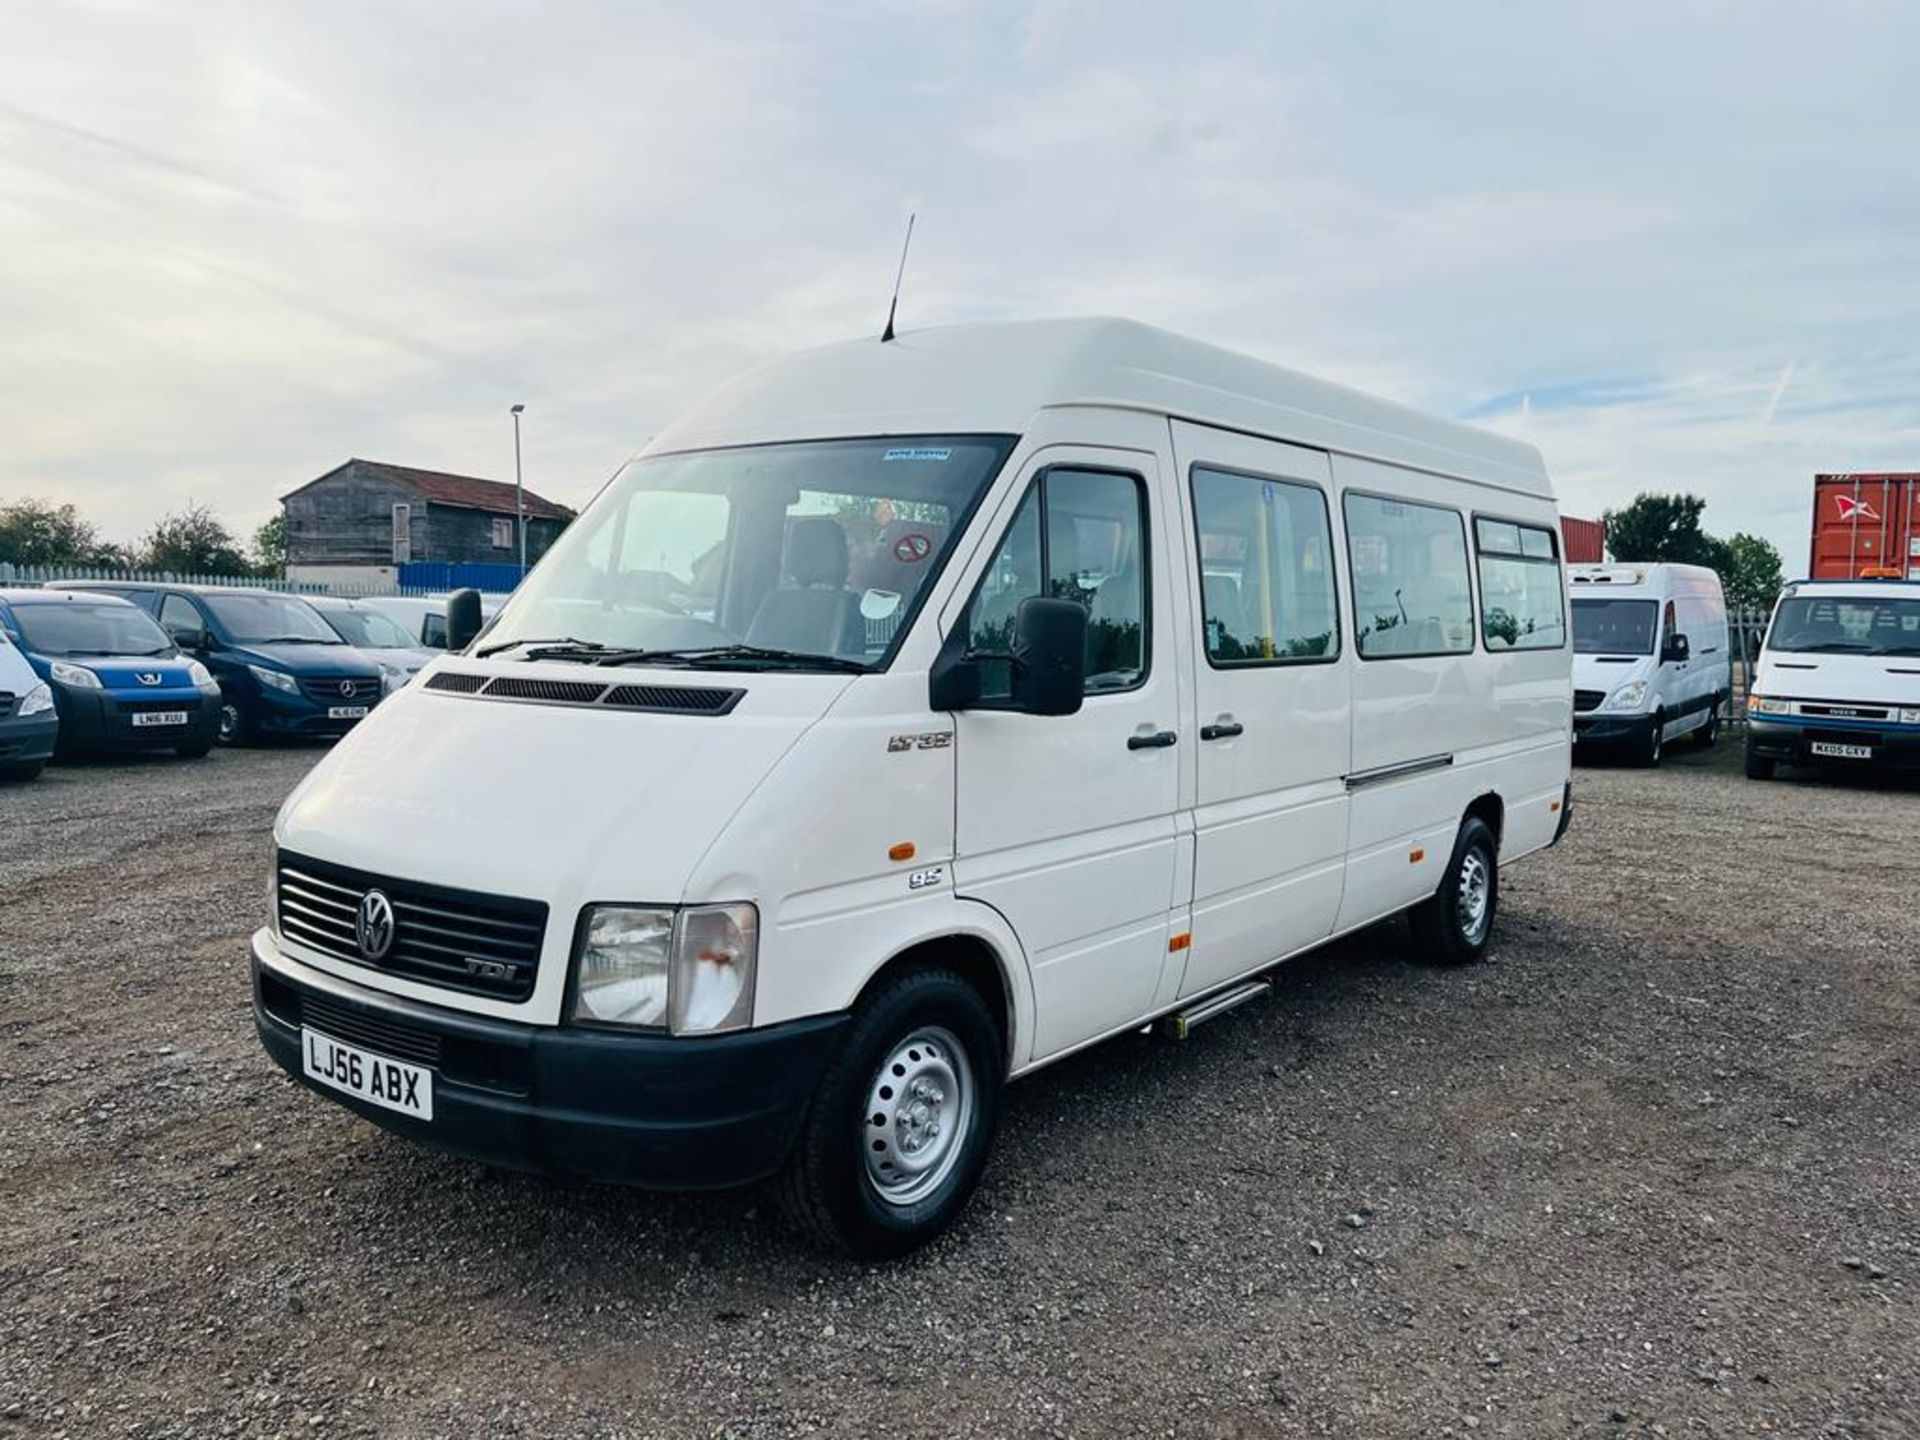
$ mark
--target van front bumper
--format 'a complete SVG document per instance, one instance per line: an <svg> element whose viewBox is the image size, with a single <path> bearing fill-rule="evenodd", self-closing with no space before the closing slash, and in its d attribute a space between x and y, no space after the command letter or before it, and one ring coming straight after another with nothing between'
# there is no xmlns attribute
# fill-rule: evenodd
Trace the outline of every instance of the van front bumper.
<svg viewBox="0 0 1920 1440"><path fill-rule="evenodd" d="M140 750L209 747L217 737L220 703L218 692L197 690L167 692L155 699L150 693L138 696L60 685L55 690L61 721L59 748L63 754L100 754ZM185 723L161 726L134 724L133 715L144 708L185 714Z"/></svg>
<svg viewBox="0 0 1920 1440"><path fill-rule="evenodd" d="M9 765L27 765L43 762L54 754L60 723L57 711L49 710L30 717L0 718L0 762Z"/></svg>
<svg viewBox="0 0 1920 1440"><path fill-rule="evenodd" d="M1655 719L1651 713L1609 715L1596 712L1576 714L1574 724L1576 745L1604 746L1643 742L1650 736Z"/></svg>
<svg viewBox="0 0 1920 1440"><path fill-rule="evenodd" d="M751 1183L777 1172L789 1152L814 1086L850 1017L844 1012L710 1038L674 1038L505 1022L412 1002L349 983L281 955L263 931L253 938L252 983L257 1032L270 1056L294 1079L384 1128L437 1148L506 1168L662 1189L723 1188ZM302 1024L370 1052L426 1064L433 1074L433 1120L424 1122L350 1097L303 1075Z"/></svg>
<svg viewBox="0 0 1920 1440"><path fill-rule="evenodd" d="M1747 746L1750 753L1761 758L1796 765L1877 766L1898 769L1920 769L1920 727L1842 724L1814 719L1777 719L1749 714ZM1811 747L1818 742L1862 746L1870 750L1870 759L1815 754Z"/></svg>

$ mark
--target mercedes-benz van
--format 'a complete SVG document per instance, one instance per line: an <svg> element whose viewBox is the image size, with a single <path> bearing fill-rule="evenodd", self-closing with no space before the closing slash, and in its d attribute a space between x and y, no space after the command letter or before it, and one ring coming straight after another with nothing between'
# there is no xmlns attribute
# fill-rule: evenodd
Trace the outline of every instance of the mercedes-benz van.
<svg viewBox="0 0 1920 1440"><path fill-rule="evenodd" d="M277 818L271 919L251 940L256 1026L273 1059L312 1089L401 1134L494 1163L665 1187L738 1185L778 1174L794 1213L825 1239L864 1256L897 1253L947 1226L982 1176L1006 1081L1159 1019L1175 1034L1257 993L1276 963L1403 911L1426 955L1469 962L1491 942L1503 867L1555 841L1570 814L1571 657L1553 492L1534 449L1134 323L1066 321L959 327L833 347L751 373L663 432L599 494L476 640L477 607L453 607L449 653L379 708L294 790Z"/></svg>
<svg viewBox="0 0 1920 1440"><path fill-rule="evenodd" d="M1776 604L1749 693L1745 772L1753 779L1772 779L1780 763L1859 769L1920 769L1920 582L1895 580L1803 581L1787 586Z"/></svg>
<svg viewBox="0 0 1920 1440"><path fill-rule="evenodd" d="M1687 736L1694 744L1712 747L1732 691L1732 661L1726 607L1720 577L1710 568L1672 563L1583 565L1570 568L1574 657L1575 734L1581 754L1605 747L1626 753L1645 765L1658 765L1669 741Z"/></svg>

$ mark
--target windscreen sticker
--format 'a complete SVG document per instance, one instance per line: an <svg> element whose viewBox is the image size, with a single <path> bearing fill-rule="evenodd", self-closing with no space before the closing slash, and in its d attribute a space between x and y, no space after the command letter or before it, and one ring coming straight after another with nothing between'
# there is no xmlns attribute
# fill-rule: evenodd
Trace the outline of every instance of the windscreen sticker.
<svg viewBox="0 0 1920 1440"><path fill-rule="evenodd" d="M915 564L924 561L929 555L933 547L930 537L917 533L909 533L899 537L893 547L893 553L896 559L904 563Z"/></svg>
<svg viewBox="0 0 1920 1440"><path fill-rule="evenodd" d="M883 454L883 462L908 461L920 461L943 462L950 460L952 449L943 448L906 447L890 449Z"/></svg>

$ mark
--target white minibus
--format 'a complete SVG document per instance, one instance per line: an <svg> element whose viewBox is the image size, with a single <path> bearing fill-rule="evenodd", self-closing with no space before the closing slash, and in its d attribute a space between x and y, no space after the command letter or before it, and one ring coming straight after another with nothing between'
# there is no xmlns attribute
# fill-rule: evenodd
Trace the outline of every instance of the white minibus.
<svg viewBox="0 0 1920 1440"><path fill-rule="evenodd" d="M1667 742L1684 736L1705 747L1717 741L1720 719L1732 693L1732 663L1726 607L1720 578L1711 568L1671 563L1586 565L1570 568L1574 660L1575 736L1582 754L1604 747L1626 752L1643 764L1659 765Z"/></svg>
<svg viewBox="0 0 1920 1440"><path fill-rule="evenodd" d="M1746 773L1752 779L1771 779L1781 763L1860 769L1920 769L1920 581L1868 580L1801 581L1786 587L1776 605L1749 693Z"/></svg>
<svg viewBox="0 0 1920 1440"><path fill-rule="evenodd" d="M398 1133L497 1164L668 1188L738 1185L777 1175L793 1212L825 1241L865 1257L898 1254L947 1226L982 1176L1006 1081L1155 1020L1174 1035L1260 992L1274 964L1402 911L1434 960L1473 961L1489 946L1503 865L1555 842L1570 815L1571 657L1553 493L1534 449L1131 322L1100 320L962 326L835 346L750 373L659 434L567 530L482 634L468 600L451 607L451 648L314 767L277 817L270 923L251 940L257 1030L276 1062L309 1086Z"/></svg>

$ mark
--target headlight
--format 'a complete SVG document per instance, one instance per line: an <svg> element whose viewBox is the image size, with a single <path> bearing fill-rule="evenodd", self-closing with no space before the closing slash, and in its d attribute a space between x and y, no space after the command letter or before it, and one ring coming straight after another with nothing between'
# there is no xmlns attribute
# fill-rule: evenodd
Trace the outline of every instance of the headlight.
<svg viewBox="0 0 1920 1440"><path fill-rule="evenodd" d="M53 709L55 704L53 693L49 685L43 682L35 685L22 699L18 712L19 717L25 718Z"/></svg>
<svg viewBox="0 0 1920 1440"><path fill-rule="evenodd" d="M1903 708L1900 712L1900 723L1907 725L1920 725L1920 708Z"/></svg>
<svg viewBox="0 0 1920 1440"><path fill-rule="evenodd" d="M1610 711L1632 711L1641 708L1645 701L1648 687L1645 681L1632 681L1624 685L1610 697L1604 708Z"/></svg>
<svg viewBox="0 0 1920 1440"><path fill-rule="evenodd" d="M190 680L195 686L203 688L213 686L215 683L211 673L203 663L197 660L189 660L188 665L188 675Z"/></svg>
<svg viewBox="0 0 1920 1440"><path fill-rule="evenodd" d="M1748 699L1748 710L1750 714L1791 714L1791 703L1784 699L1756 694L1751 694Z"/></svg>
<svg viewBox="0 0 1920 1440"><path fill-rule="evenodd" d="M578 954L571 1020L685 1034L722 1032L746 1028L752 1019L757 948L757 912L751 904L691 907L677 911L650 907L595 906L589 910Z"/></svg>
<svg viewBox="0 0 1920 1440"><path fill-rule="evenodd" d="M412 678L416 672L400 666L383 664L381 666L383 681L383 693L391 694L403 688Z"/></svg>
<svg viewBox="0 0 1920 1440"><path fill-rule="evenodd" d="M298 694L298 685L294 678L286 673L249 664L246 668L260 684L291 694Z"/></svg>
<svg viewBox="0 0 1920 1440"><path fill-rule="evenodd" d="M53 679L61 683L79 688L100 689L102 685L98 675L90 668L55 659L49 667Z"/></svg>
<svg viewBox="0 0 1920 1440"><path fill-rule="evenodd" d="M604 906L590 909L575 964L575 989L571 1019L641 1028L665 1029L668 1009L668 972L674 918L671 910Z"/></svg>

